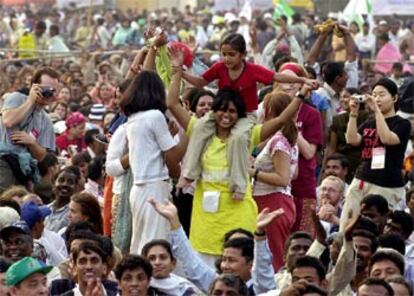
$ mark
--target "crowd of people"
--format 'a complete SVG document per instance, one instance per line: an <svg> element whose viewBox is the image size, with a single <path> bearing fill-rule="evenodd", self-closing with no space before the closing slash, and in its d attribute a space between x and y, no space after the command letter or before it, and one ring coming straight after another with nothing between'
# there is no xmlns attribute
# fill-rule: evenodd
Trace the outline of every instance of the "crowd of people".
<svg viewBox="0 0 414 296"><path fill-rule="evenodd" d="M310 14L277 15L270 11L215 12L210 6L149 12L65 9L60 11L32 5L28 7L3 8L0 13L0 295L23 296L41 295L126 296L165 295L182 296L199 295L336 296L412 296L414 280L414 154L412 141L414 118L414 81L410 58L414 55L414 22L365 18L363 23L334 20Z"/></svg>

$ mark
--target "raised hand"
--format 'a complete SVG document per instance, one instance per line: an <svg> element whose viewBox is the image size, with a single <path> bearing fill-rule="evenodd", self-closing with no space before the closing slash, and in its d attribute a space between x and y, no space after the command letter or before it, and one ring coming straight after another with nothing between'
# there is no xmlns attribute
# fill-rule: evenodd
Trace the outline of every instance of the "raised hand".
<svg viewBox="0 0 414 296"><path fill-rule="evenodd" d="M181 69L182 66L184 61L184 54L179 48L172 46L170 47L169 48L169 55L171 64L173 68L177 68Z"/></svg>
<svg viewBox="0 0 414 296"><path fill-rule="evenodd" d="M151 26L150 25L144 33L144 37L146 41L147 41L155 36L155 31L156 33L155 27Z"/></svg>
<svg viewBox="0 0 414 296"><path fill-rule="evenodd" d="M153 42L153 46L154 45L158 47L162 46L168 43L168 37L164 30L158 34L157 33Z"/></svg>
<svg viewBox="0 0 414 296"><path fill-rule="evenodd" d="M311 79L305 79L305 83L304 83L305 85L310 87L310 90L316 90L319 86L319 82L317 80Z"/></svg>
<svg viewBox="0 0 414 296"><path fill-rule="evenodd" d="M349 103L350 113L357 114L358 114L360 106L360 105L357 100L356 98L352 97L349 101Z"/></svg>
<svg viewBox="0 0 414 296"><path fill-rule="evenodd" d="M176 229L180 227L180 221L179 223L178 213L177 209L173 203L169 201L166 201L162 203L157 201L153 198L149 199L150 203L158 213L159 214L168 220L172 229Z"/></svg>
<svg viewBox="0 0 414 296"><path fill-rule="evenodd" d="M284 214L284 210L281 208L274 211L270 212L269 208L264 208L259 214L257 218L256 229L257 233L262 233L264 232L266 227L275 219Z"/></svg>
<svg viewBox="0 0 414 296"><path fill-rule="evenodd" d="M85 296L105 296L106 294L104 290L103 286L100 279L98 278L88 279L87 287L85 292Z"/></svg>

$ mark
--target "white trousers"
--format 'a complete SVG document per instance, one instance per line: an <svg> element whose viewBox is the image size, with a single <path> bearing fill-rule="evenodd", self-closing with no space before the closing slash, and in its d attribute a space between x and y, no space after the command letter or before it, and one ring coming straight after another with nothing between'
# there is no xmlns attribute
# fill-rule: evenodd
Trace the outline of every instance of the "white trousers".
<svg viewBox="0 0 414 296"><path fill-rule="evenodd" d="M152 206L148 201L150 198L154 198L157 202L165 202L170 198L171 186L168 181L158 181L142 185L133 185L130 194L130 201L132 216L132 235L130 247L130 254L141 254L142 249L145 244L154 239L166 239L170 228L169 222L155 211Z"/></svg>

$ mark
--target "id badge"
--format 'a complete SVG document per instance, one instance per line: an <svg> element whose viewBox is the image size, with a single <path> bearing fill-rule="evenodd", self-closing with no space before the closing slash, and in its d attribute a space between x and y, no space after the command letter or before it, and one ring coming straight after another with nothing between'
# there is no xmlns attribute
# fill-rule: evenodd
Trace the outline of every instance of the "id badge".
<svg viewBox="0 0 414 296"><path fill-rule="evenodd" d="M380 169L384 169L385 167L385 151L386 151L384 147L377 147L372 149L372 156L371 169L373 170Z"/></svg>
<svg viewBox="0 0 414 296"><path fill-rule="evenodd" d="M216 213L218 210L219 206L220 192L207 191L203 193L203 209L205 212L212 213Z"/></svg>

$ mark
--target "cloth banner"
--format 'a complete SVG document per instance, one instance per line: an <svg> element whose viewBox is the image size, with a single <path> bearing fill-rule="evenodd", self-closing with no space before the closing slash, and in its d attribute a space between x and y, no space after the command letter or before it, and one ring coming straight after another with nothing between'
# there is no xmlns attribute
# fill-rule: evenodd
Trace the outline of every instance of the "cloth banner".
<svg viewBox="0 0 414 296"><path fill-rule="evenodd" d="M414 10L414 0L374 0L376 1L372 1L373 10L373 14L376 15L391 15L395 14L400 15L412 15Z"/></svg>

